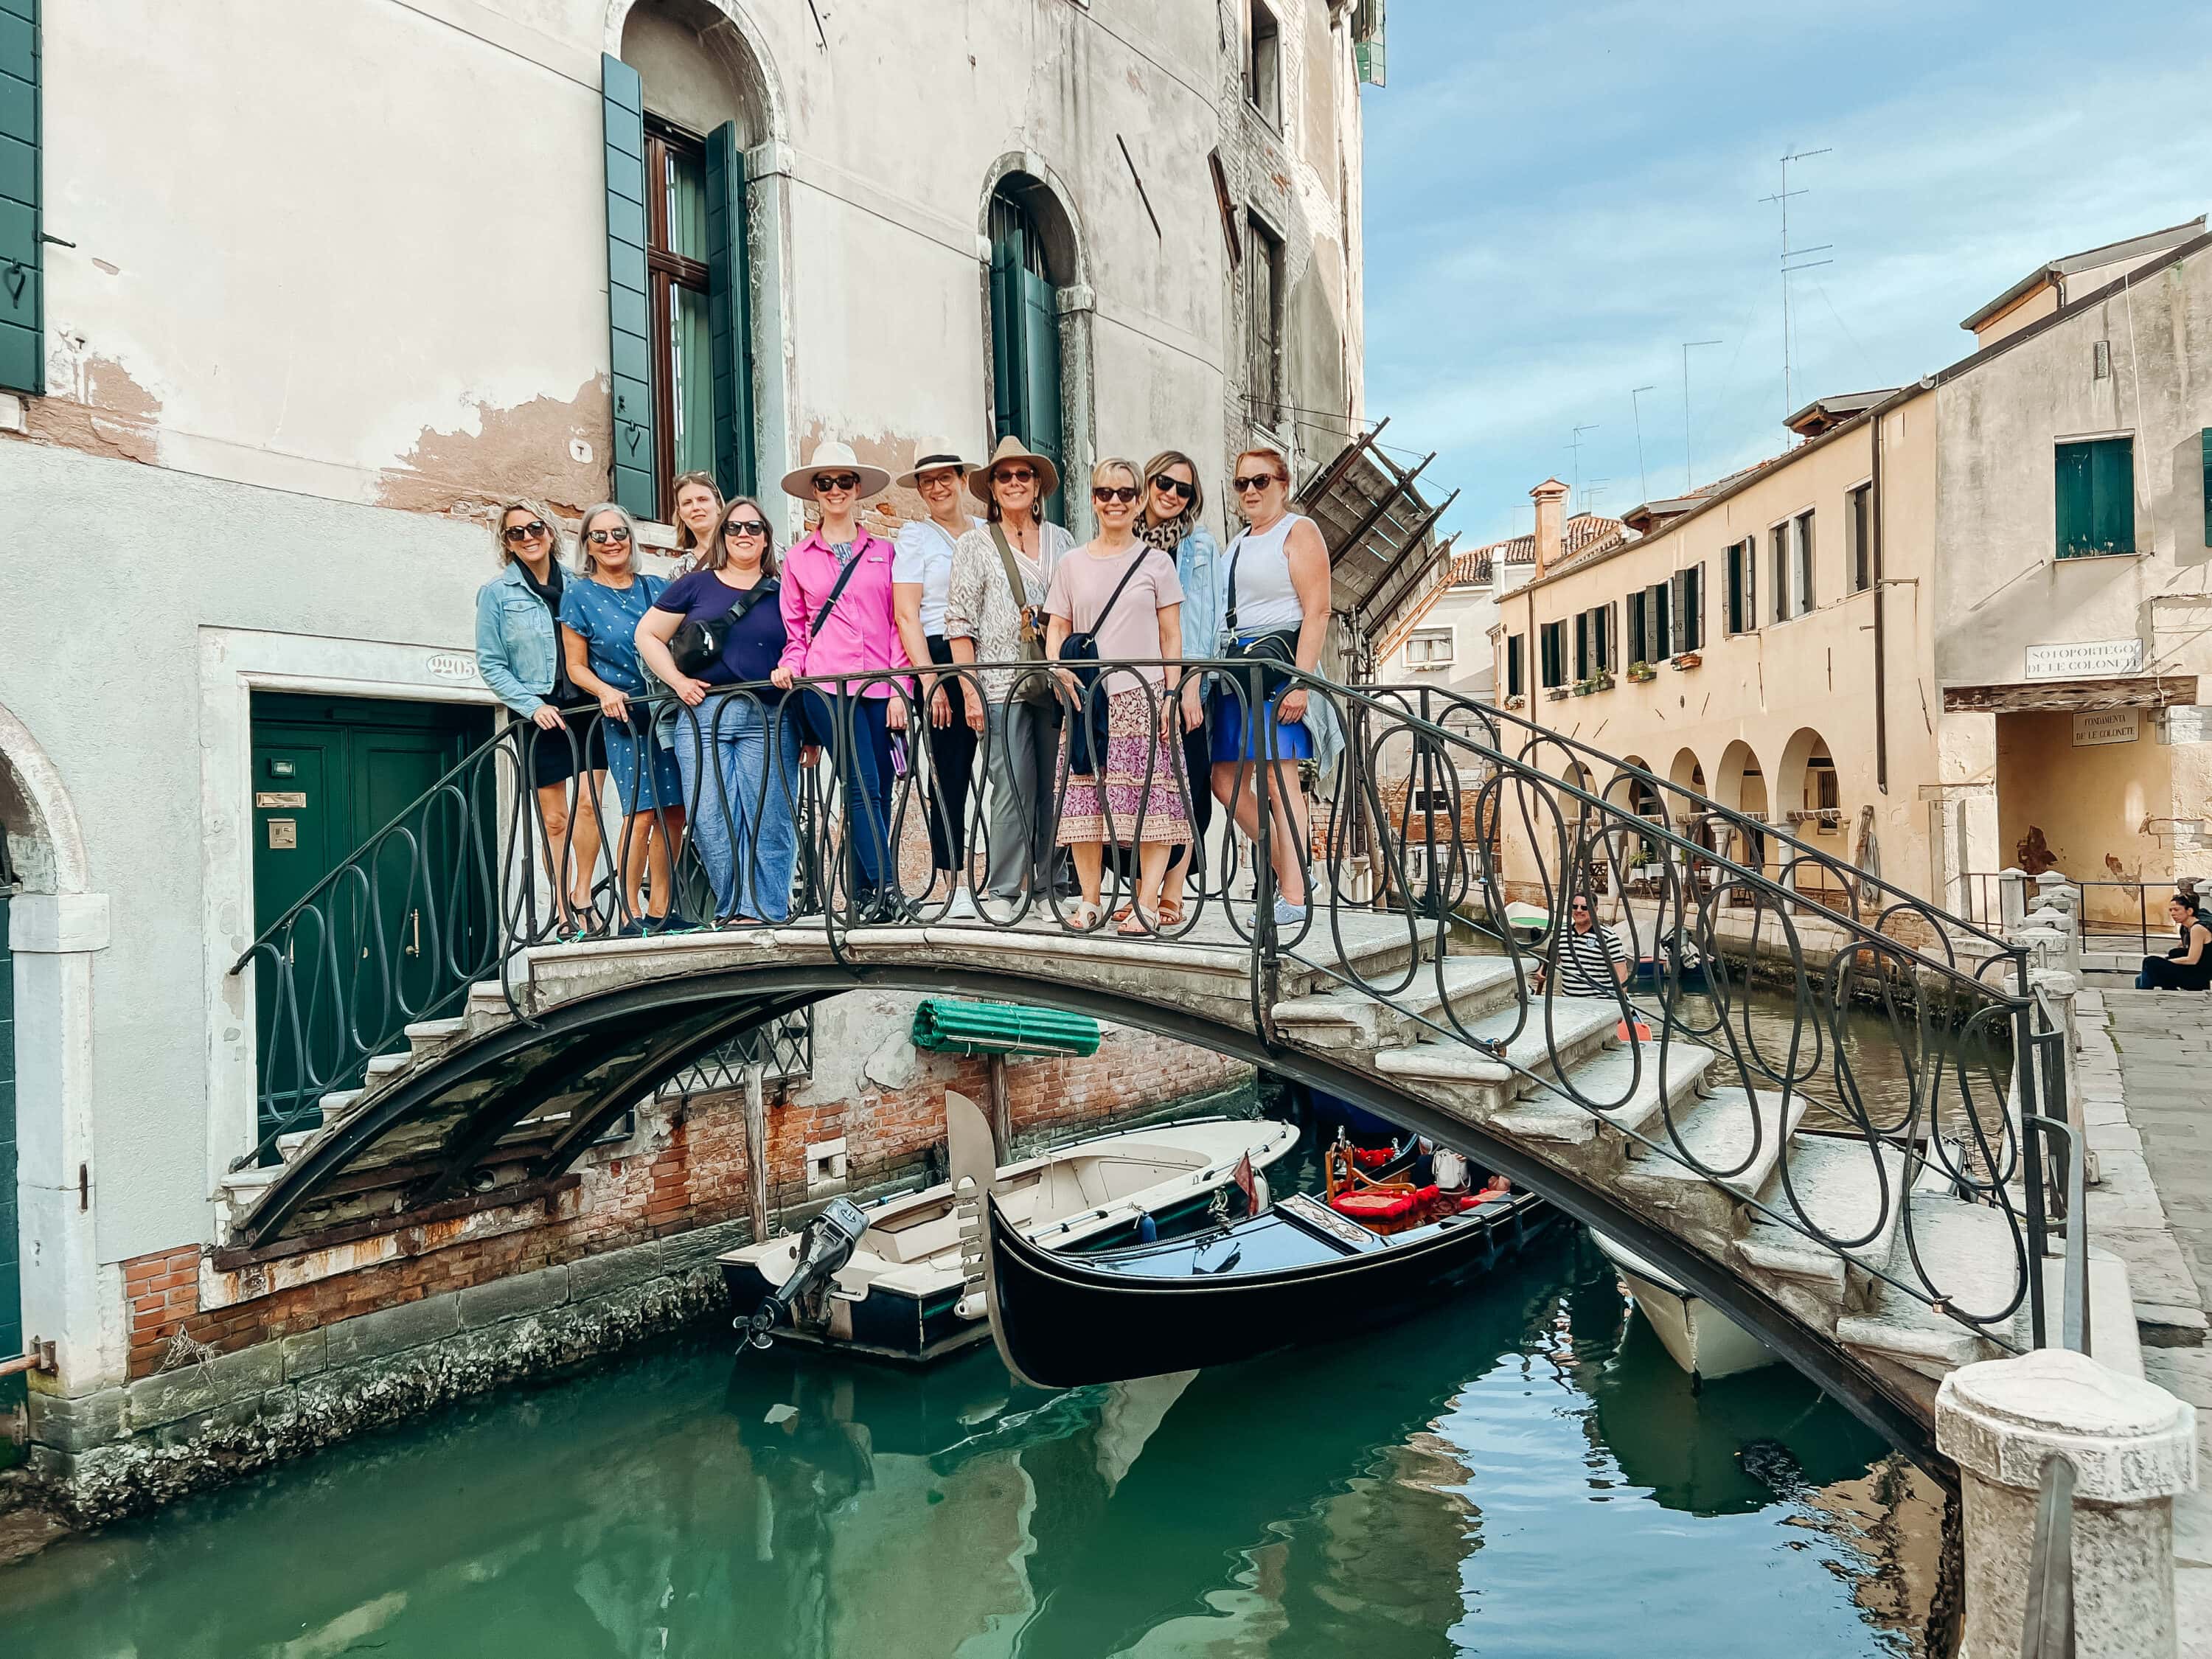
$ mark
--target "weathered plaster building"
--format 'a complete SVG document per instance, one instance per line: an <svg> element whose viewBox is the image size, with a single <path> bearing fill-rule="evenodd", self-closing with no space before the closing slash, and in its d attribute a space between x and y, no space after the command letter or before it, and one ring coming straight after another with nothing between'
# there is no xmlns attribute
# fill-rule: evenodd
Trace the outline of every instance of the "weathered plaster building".
<svg viewBox="0 0 2212 1659"><path fill-rule="evenodd" d="M1768 820L1962 911L1994 902L1987 876L2021 860L2089 879L2201 874L2212 799L2212 749L2198 682L2212 667L2203 617L2212 529L2206 518L2212 424L2212 244L2199 222L2055 262L1979 319L1981 349L1915 386L1821 400L1791 419L1799 442L1783 454L1690 496L1632 509L1626 538L1555 565L1540 548L1534 580L1501 599L1493 639L1498 686L1533 719ZM2052 302L2025 318L2030 290ZM2136 894L2105 898L2135 915Z"/></svg>
<svg viewBox="0 0 2212 1659"><path fill-rule="evenodd" d="M611 495L638 511L661 546L672 475L702 466L733 491L767 487L826 434L896 470L940 434L978 452L1010 430L1062 457L1073 480L1097 455L1185 447L1212 468L1259 436L1332 447L1361 403L1360 78L1380 70L1374 7L1342 0L847 0L834 8L727 0L365 0L199 9L0 0L0 271L22 279L0 288L0 488L12 532L0 557L0 809L15 1020L0 1071L0 1194L20 1194L21 1277L0 1253L0 1352L35 1336L56 1346L46 1397L89 1397L153 1368L177 1329L235 1348L275 1339L285 1316L191 1326L183 1263L216 1240L219 1176L258 1138L254 995L231 965L272 913L367 836L380 799L404 799L491 729L496 712L471 655L473 592L494 570L485 505L521 493L570 514ZM864 1115L867 1048L845 1054L827 1015L812 1103ZM313 1316L315 1322L423 1292L393 1280ZM529 1265L512 1246L446 1276L457 1284ZM663 1121L627 1157L639 1181L671 1148ZM298 806L270 781L319 769L330 785ZM619 1229L555 1250L605 1249Z"/></svg>

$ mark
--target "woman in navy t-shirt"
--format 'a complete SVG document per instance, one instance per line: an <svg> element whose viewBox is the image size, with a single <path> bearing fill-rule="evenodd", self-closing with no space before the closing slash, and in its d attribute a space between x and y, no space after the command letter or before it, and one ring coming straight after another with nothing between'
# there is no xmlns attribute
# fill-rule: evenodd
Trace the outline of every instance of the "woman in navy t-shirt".
<svg viewBox="0 0 2212 1659"><path fill-rule="evenodd" d="M676 751L695 844L715 894L718 926L780 922L788 919L796 852L794 825L799 752L781 708L783 693L767 683L787 643L778 599L778 566L767 517L755 500L740 496L727 503L711 544L699 550L698 567L668 585L636 628L635 640L642 658L685 704L676 727ZM677 668L668 644L684 623L714 623L735 617L720 652L695 678Z"/></svg>

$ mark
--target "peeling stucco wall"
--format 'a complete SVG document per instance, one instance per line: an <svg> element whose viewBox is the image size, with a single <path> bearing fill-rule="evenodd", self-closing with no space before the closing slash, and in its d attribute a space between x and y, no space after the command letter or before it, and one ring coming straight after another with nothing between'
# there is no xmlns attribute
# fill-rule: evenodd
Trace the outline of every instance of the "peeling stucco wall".
<svg viewBox="0 0 2212 1659"><path fill-rule="evenodd" d="M474 514L496 501L520 497L539 501L573 519L605 496L605 445L611 427L611 392L605 376L586 382L569 399L541 397L512 408L473 404L473 425L448 429L426 428L411 450L383 474L378 504L416 511Z"/></svg>

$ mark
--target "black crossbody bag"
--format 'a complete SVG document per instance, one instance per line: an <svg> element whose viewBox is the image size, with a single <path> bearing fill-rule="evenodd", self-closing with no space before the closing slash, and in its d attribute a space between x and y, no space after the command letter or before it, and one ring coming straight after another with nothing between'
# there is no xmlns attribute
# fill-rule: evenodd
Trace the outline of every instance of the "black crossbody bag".
<svg viewBox="0 0 2212 1659"><path fill-rule="evenodd" d="M1093 691L1102 671L1095 667L1073 670L1079 684L1078 718L1069 729L1070 773L1094 776L1103 766L1109 735L1108 698ZM1152 549L1141 547L1087 631L1072 632L1059 647L1058 657L1062 663L1099 660L1096 635Z"/></svg>
<svg viewBox="0 0 2212 1659"><path fill-rule="evenodd" d="M1296 666L1299 629L1273 629L1257 633L1248 640L1238 640L1237 578L1242 549L1241 539L1230 561L1221 654L1224 659L1281 665L1261 667L1261 701L1269 702L1291 681L1286 670ZM1238 678L1239 689L1249 695L1249 681Z"/></svg>
<svg viewBox="0 0 2212 1659"><path fill-rule="evenodd" d="M731 634L755 605L780 591L780 581L769 577L757 584L721 617L705 621L685 620L672 635L668 647L676 667L688 677L696 678L707 672L721 656Z"/></svg>

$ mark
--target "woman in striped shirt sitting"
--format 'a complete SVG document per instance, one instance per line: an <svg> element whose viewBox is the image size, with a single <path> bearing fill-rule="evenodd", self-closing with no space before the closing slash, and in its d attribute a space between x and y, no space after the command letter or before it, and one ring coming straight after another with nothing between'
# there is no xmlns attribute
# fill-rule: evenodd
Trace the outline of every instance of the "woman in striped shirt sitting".
<svg viewBox="0 0 2212 1659"><path fill-rule="evenodd" d="M1576 894L1570 902L1571 932L1560 948L1560 993L1567 996L1616 999L1629 978L1632 964L1625 945L1613 927L1595 922L1592 899L1585 894ZM1540 963L1534 969L1534 985L1539 994L1544 990L1547 973Z"/></svg>

